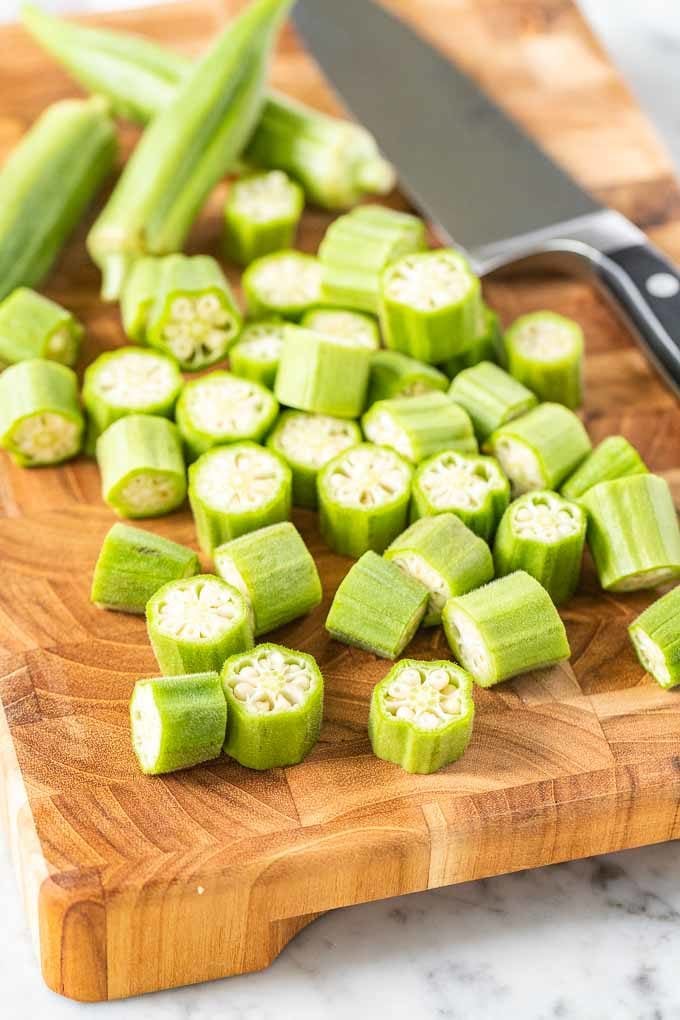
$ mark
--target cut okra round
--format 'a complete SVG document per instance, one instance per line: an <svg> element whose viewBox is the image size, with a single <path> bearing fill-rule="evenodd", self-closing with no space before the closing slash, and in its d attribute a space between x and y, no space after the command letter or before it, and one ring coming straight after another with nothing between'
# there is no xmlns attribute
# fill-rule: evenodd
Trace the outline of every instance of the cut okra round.
<svg viewBox="0 0 680 1020"><path fill-rule="evenodd" d="M286 328L275 385L275 393L280 403L292 408L339 417L354 418L360 415L364 408L370 370L371 350L340 337L319 333L289 324Z"/></svg>
<svg viewBox="0 0 680 1020"><path fill-rule="evenodd" d="M380 346L380 336L377 322L373 316L357 311L335 308L320 308L307 311L301 321L301 325L307 329L348 340L354 344L377 351Z"/></svg>
<svg viewBox="0 0 680 1020"><path fill-rule="evenodd" d="M136 682L130 702L130 713L132 744L142 772L147 775L164 774L204 763L220 756L225 737L227 718L227 704L218 672L211 671L185 675L144 678Z"/></svg>
<svg viewBox="0 0 680 1020"><path fill-rule="evenodd" d="M199 543L204 552L211 555L215 547L238 536L278 522L288 520L290 516L292 480L290 469L279 455L253 443L243 442L207 450L189 469L189 498L196 526Z"/></svg>
<svg viewBox="0 0 680 1020"><path fill-rule="evenodd" d="M77 378L73 370L54 361L38 358L19 362L6 369L0 376L0 444L19 466L32 467L58 464L76 456L81 449L84 426L84 422L78 401Z"/></svg>
<svg viewBox="0 0 680 1020"><path fill-rule="evenodd" d="M496 460L486 456L470 456L451 451L445 451L426 460L417 469L414 477L411 515L414 520L443 513L452 513L477 535L487 542L492 536L510 500L510 487Z"/></svg>
<svg viewBox="0 0 680 1020"><path fill-rule="evenodd" d="M134 347L123 347L102 354L91 363L85 371L82 396L89 418L90 428L95 438L116 420L132 413L146 414L172 418L176 401L183 384L182 376L173 360L158 352Z"/></svg>
<svg viewBox="0 0 680 1020"><path fill-rule="evenodd" d="M495 575L491 552L485 541L477 536L457 517L449 513L443 513L433 517L425 517L415 522L393 541L384 554L385 558L394 563L407 574L426 586L429 592L429 600L423 625L432 626L440 624L443 607L451 596L464 594L488 582Z"/></svg>
<svg viewBox="0 0 680 1020"><path fill-rule="evenodd" d="M588 513L587 542L594 559L600 583L605 590L621 592L652 588L669 582L680 576L680 528L670 489L666 480L651 474L640 474L600 483L589 489L579 501Z"/></svg>
<svg viewBox="0 0 680 1020"><path fill-rule="evenodd" d="M199 574L195 576L170 582L158 590L147 603L146 616L149 639L160 669L167 675L178 675L215 670L219 671L228 656L253 647L253 629L251 609L242 594L235 588L216 576Z"/></svg>
<svg viewBox="0 0 680 1020"><path fill-rule="evenodd" d="M411 487L412 469L402 457L390 449L364 443L343 452L328 463L318 475L318 493L321 534L327 545L337 553L357 558L370 549L381 554L404 529L407 519Z"/></svg>
<svg viewBox="0 0 680 1020"><path fill-rule="evenodd" d="M521 496L509 506L502 518L496 535L494 547L494 561L497 574L502 576L521 569L533 576L547 591L556 605L563 604L574 592L579 581L587 521L585 513L577 504L571 503L555 493L547 491L535 491Z"/></svg>
<svg viewBox="0 0 680 1020"><path fill-rule="evenodd" d="M222 682L228 705L228 718L224 752L245 767L259 770L295 765L304 759L317 743L321 731L324 689L323 678L316 662L311 655L274 644L260 644L250 652L234 655L225 662L222 672Z"/></svg>
<svg viewBox="0 0 680 1020"><path fill-rule="evenodd" d="M240 378L226 371L214 371L186 384L177 403L176 420L189 456L194 459L214 446L245 440L260 441L270 429L278 414L278 403L270 391L257 383Z"/></svg>
<svg viewBox="0 0 680 1020"><path fill-rule="evenodd" d="M658 599L633 621L629 628L630 637L641 664L663 688L671 688L680 684L680 585Z"/></svg>
<svg viewBox="0 0 680 1020"><path fill-rule="evenodd" d="M135 518L151 517L169 513L183 503L186 493L186 473L181 441L176 425L165 418L150 415L134 414L118 419L99 436L96 446L96 455L101 474L102 498L120 516Z"/></svg>
<svg viewBox="0 0 680 1020"><path fill-rule="evenodd" d="M572 500L580 499L588 490L598 483L639 474L647 473L648 469L638 452L623 436L609 436L599 443L561 487L561 494L566 498Z"/></svg>
<svg viewBox="0 0 680 1020"><path fill-rule="evenodd" d="M484 304L481 320L474 338L460 353L448 359L440 366L449 378L453 379L458 373L467 368L473 367L483 361L497 362L505 366L504 338L500 318L497 313Z"/></svg>
<svg viewBox="0 0 680 1020"><path fill-rule="evenodd" d="M383 658L396 659L414 636L426 612L429 596L426 586L401 570L399 566L368 550L353 565L337 589L327 617L325 627L332 637L343 643L355 646Z"/></svg>
<svg viewBox="0 0 680 1020"><path fill-rule="evenodd" d="M394 398L374 403L362 419L362 427L366 438L377 445L390 447L415 464L440 451L451 450L466 453L476 453L478 449L471 420L466 411L454 403L444 394L438 390L418 396Z"/></svg>
<svg viewBox="0 0 680 1020"><path fill-rule="evenodd" d="M556 490L587 456L591 449L590 439L582 423L572 411L558 403L544 403L496 429L489 438L488 445L510 481L514 496L533 490Z"/></svg>
<svg viewBox="0 0 680 1020"><path fill-rule="evenodd" d="M256 259L292 246L304 205L304 195L302 189L281 170L274 170L265 173L255 174L236 181L231 185L224 210L225 224L224 246L226 255L240 265L247 265Z"/></svg>
<svg viewBox="0 0 680 1020"><path fill-rule="evenodd" d="M505 334L505 347L509 372L538 396L539 400L560 403L570 408L578 407L582 401L582 382L584 339L580 326L572 320L552 312L540 311L523 316L516 320Z"/></svg>
<svg viewBox="0 0 680 1020"><path fill-rule="evenodd" d="M260 635L281 626L309 612L321 602L322 588L316 565L300 534L291 522L281 522L238 537L218 547L214 553L215 569L219 576L238 589L248 601L253 611L255 636Z"/></svg>
<svg viewBox="0 0 680 1020"><path fill-rule="evenodd" d="M522 384L498 366L488 361L484 361L472 367L463 370L454 378L448 391L449 397L470 415L478 441L482 444L497 428L532 409L538 402L536 396Z"/></svg>
<svg viewBox="0 0 680 1020"><path fill-rule="evenodd" d="M120 301L120 310L124 332L128 338L140 344L146 342L149 314L156 300L163 263L162 257L146 256L138 259L134 262L130 271L125 279Z"/></svg>
<svg viewBox="0 0 680 1020"><path fill-rule="evenodd" d="M369 407L378 401L400 397L412 397L435 391L447 391L449 384L447 377L438 369L396 351L381 350L372 355L367 403Z"/></svg>
<svg viewBox="0 0 680 1020"><path fill-rule="evenodd" d="M517 571L462 596L451 598L445 605L442 618L447 639L456 659L481 687L489 687L521 673L555 664L568 658L570 651L565 628L549 595L540 583L524 571Z"/></svg>
<svg viewBox="0 0 680 1020"><path fill-rule="evenodd" d="M408 773L429 774L461 758L471 740L474 716L474 704L472 696L472 679L463 669L448 661L424 661L404 659L394 665L387 675L373 688L368 725L368 732L374 754L381 759L399 765Z"/></svg>
<svg viewBox="0 0 680 1020"><path fill-rule="evenodd" d="M26 287L18 287L0 305L0 365L5 366L35 358L45 358L72 367L78 358L83 328L72 314L53 301Z"/></svg>
<svg viewBox="0 0 680 1020"><path fill-rule="evenodd" d="M282 413L267 440L267 445L281 456L290 467L292 474L292 496L294 505L314 510L318 506L317 479L320 470L331 460L342 452L361 443L362 439L361 430L356 422L330 416L290 410Z"/></svg>
<svg viewBox="0 0 680 1020"><path fill-rule="evenodd" d="M285 250L256 260L249 265L242 277L242 285L249 315L255 318L263 318L278 315L290 320L299 320L305 312L319 303L321 296L321 265L316 257L293 250Z"/></svg>
<svg viewBox="0 0 680 1020"><path fill-rule="evenodd" d="M229 362L231 371L239 377L246 378L272 389L276 378L284 336L285 326L281 321L261 321L244 326L236 344L230 349Z"/></svg>

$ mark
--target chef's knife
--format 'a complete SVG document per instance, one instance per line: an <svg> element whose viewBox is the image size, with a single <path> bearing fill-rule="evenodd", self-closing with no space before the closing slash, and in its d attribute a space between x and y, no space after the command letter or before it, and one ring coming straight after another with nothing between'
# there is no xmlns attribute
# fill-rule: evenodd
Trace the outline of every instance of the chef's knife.
<svg viewBox="0 0 680 1020"><path fill-rule="evenodd" d="M597 203L546 155L474 82L404 23L373 0L298 0L292 16L303 39L352 113L375 134L386 156L396 164L403 188L452 243L465 250L480 275L536 257L553 266L591 272L627 318L647 354L676 389L680 392L680 273L627 218Z"/></svg>

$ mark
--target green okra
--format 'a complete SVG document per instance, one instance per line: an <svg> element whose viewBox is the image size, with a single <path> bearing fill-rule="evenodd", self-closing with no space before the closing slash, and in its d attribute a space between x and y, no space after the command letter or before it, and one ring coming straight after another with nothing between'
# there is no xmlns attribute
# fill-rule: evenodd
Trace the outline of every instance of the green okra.
<svg viewBox="0 0 680 1020"><path fill-rule="evenodd" d="M256 636L275 629L307 613L320 604L322 596L321 584L315 563L301 536L293 524L285 521L240 536L216 548L213 557L217 574L240 591L251 605L254 619L254 631Z"/></svg>
<svg viewBox="0 0 680 1020"><path fill-rule="evenodd" d="M317 743L321 729L323 714L324 684L322 675L313 656L300 651L269 643L256 646L252 651L231 656L225 663L222 672L222 683L228 706L228 718L224 752L245 767L260 770L295 765L304 759Z"/></svg>
<svg viewBox="0 0 680 1020"><path fill-rule="evenodd" d="M418 466L413 481L411 516L413 520L429 517L444 513L452 513L477 535L486 541L490 540L510 500L510 486L497 461L489 456L471 456L452 451L445 451L429 458Z"/></svg>
<svg viewBox="0 0 680 1020"><path fill-rule="evenodd" d="M144 518L167 514L182 504L187 492L186 474L181 441L176 425L163 417L141 414L132 414L115 420L98 438L96 444L96 456L101 474L102 498L118 515L131 518Z"/></svg>
<svg viewBox="0 0 680 1020"><path fill-rule="evenodd" d="M257 259L249 265L242 277L242 284L249 316L256 318L270 318L275 315L291 320L299 320L306 311L318 304L321 298L321 265L316 257L293 250L284 250Z"/></svg>
<svg viewBox="0 0 680 1020"><path fill-rule="evenodd" d="M600 483L589 489L579 501L588 513L587 542L594 559L601 585L606 590L621 592L652 588L669 582L680 576L680 529L668 482L653 474L639 474Z"/></svg>
<svg viewBox="0 0 680 1020"><path fill-rule="evenodd" d="M494 430L488 440L488 445L510 481L514 496L537 489L555 490L570 476L591 451L591 444L586 430L576 415L561 404L544 403Z"/></svg>
<svg viewBox="0 0 680 1020"><path fill-rule="evenodd" d="M560 403L572 409L582 404L582 387L584 339L581 327L574 321L552 312L540 311L523 316L516 320L506 332L504 341L509 372L538 396L539 400Z"/></svg>
<svg viewBox="0 0 680 1020"><path fill-rule="evenodd" d="M275 394L280 403L292 408L344 418L356 418L364 408L370 371L371 351L365 347L340 337L315 332L302 327L289 325L286 329L275 384Z"/></svg>
<svg viewBox="0 0 680 1020"><path fill-rule="evenodd" d="M290 467L292 474L292 496L294 505L315 510L318 504L317 487L317 475L327 463L342 452L361 443L362 439L361 430L356 422L325 415L289 410L282 413L267 440L267 445L281 456Z"/></svg>
<svg viewBox="0 0 680 1020"><path fill-rule="evenodd" d="M35 358L45 358L72 367L77 359L84 328L72 314L53 301L26 287L18 287L0 305L0 365L4 366Z"/></svg>
<svg viewBox="0 0 680 1020"><path fill-rule="evenodd" d="M464 670L449 661L424 661L405 659L395 664L386 676L373 688L368 725L368 732L374 754L380 758L398 765L409 773L430 774L461 758L471 740L474 716L474 704L472 696L472 679Z"/></svg>
<svg viewBox="0 0 680 1020"><path fill-rule="evenodd" d="M556 606L562 604L573 595L579 580L586 533L587 517L579 505L569 502L554 492L534 491L521 496L510 505L503 515L495 537L494 560L497 575L502 576L523 569L543 585Z"/></svg>
<svg viewBox="0 0 680 1020"><path fill-rule="evenodd" d="M451 598L444 607L443 620L446 637L456 659L481 687L489 687L521 673L555 664L568 658L570 650L565 628L549 595L539 582L524 571L519 570L464 595Z"/></svg>
<svg viewBox="0 0 680 1020"><path fill-rule="evenodd" d="M638 474L647 473L648 469L638 452L624 437L614 435L606 438L600 442L563 484L560 491L563 496L570 500L578 500L591 488L598 483Z"/></svg>
<svg viewBox="0 0 680 1020"><path fill-rule="evenodd" d="M209 556L217 546L241 535L290 518L292 481L290 468L276 453L250 442L241 442L212 449L203 454L189 467L189 498L201 547Z"/></svg>
<svg viewBox="0 0 680 1020"><path fill-rule="evenodd" d="M635 619L628 629L630 637L641 664L661 686L668 689L680 685L680 587L675 587L653 603Z"/></svg>
<svg viewBox="0 0 680 1020"><path fill-rule="evenodd" d="M256 382L271 389L275 382L284 337L285 325L278 321L261 321L246 325L240 334L237 343L230 349L229 356L230 369L236 375Z"/></svg>
<svg viewBox="0 0 680 1020"><path fill-rule="evenodd" d="M497 365L488 361L482 361L476 365L461 371L452 381L448 394L453 401L467 411L472 421L477 439L483 444L497 428L532 409L538 402L536 396L522 384Z"/></svg>
<svg viewBox="0 0 680 1020"><path fill-rule="evenodd" d="M449 512L423 518L414 523L392 542L384 554L385 558L394 563L406 573L426 586L429 592L428 606L423 622L426 627L440 624L442 610L447 600L454 595L461 595L488 582L494 575L493 559L488 545L465 525L459 518Z"/></svg>
<svg viewBox="0 0 680 1020"><path fill-rule="evenodd" d="M194 551L180 544L153 533L118 522L113 525L105 537L94 569L90 597L92 602L101 608L123 612L143 614L148 600L165 584L171 581L195 575L199 570L199 559Z"/></svg>
<svg viewBox="0 0 680 1020"><path fill-rule="evenodd" d="M236 181L231 186L224 209L225 226L224 247L227 256L240 265L247 265L256 259L274 252L292 248L304 205L304 195L302 189L281 170L272 170L267 172L252 175Z"/></svg>
<svg viewBox="0 0 680 1020"><path fill-rule="evenodd" d="M412 397L435 391L447 391L449 384L447 377L436 368L396 351L388 350L379 350L372 356L367 403L369 407L378 401L400 397Z"/></svg>
<svg viewBox="0 0 680 1020"><path fill-rule="evenodd" d="M157 298L163 262L163 258L153 256L144 256L135 261L125 279L120 298L120 309L123 328L127 337L137 343L146 343L149 314Z"/></svg>
<svg viewBox="0 0 680 1020"><path fill-rule="evenodd" d="M292 0L255 0L224 30L148 127L131 155L107 204L87 236L88 250L103 274L102 295L107 301L119 298L125 277L135 259L145 255L161 255L178 251L209 192L240 155L260 115L269 55L278 28Z"/></svg>
<svg viewBox="0 0 680 1020"><path fill-rule="evenodd" d="M13 150L0 171L0 301L20 286L37 286L48 273L61 249L113 168L117 153L115 126L109 115L107 102L101 96L85 100L63 100L47 108Z"/></svg>
<svg viewBox="0 0 680 1020"><path fill-rule="evenodd" d="M483 304L483 312L480 325L473 340L458 354L446 360L440 367L450 379L454 378L458 373L483 361L497 362L501 365L505 365L504 342L503 332L499 315L487 306Z"/></svg>
<svg viewBox="0 0 680 1020"><path fill-rule="evenodd" d="M317 484L320 528L323 539L334 552L355 558L370 550L381 553L406 527L411 487L412 469L406 460L391 449L363 443L344 451L327 463L318 476Z"/></svg>
<svg viewBox="0 0 680 1020"><path fill-rule="evenodd" d="M377 322L373 316L359 311L336 308L315 308L305 313L301 321L302 326L313 331L343 338L359 346L364 346L376 352L380 346L380 336Z"/></svg>
<svg viewBox="0 0 680 1020"><path fill-rule="evenodd" d="M186 384L177 403L176 420L188 454L193 459L215 446L246 440L258 442L268 433L278 414L278 403L270 391L257 383L246 380L225 371L214 371Z"/></svg>
<svg viewBox="0 0 680 1020"><path fill-rule="evenodd" d="M73 370L56 362L44 359L30 359L11 366L0 375L0 446L8 451L15 463L25 468L57 464L75 457L81 449L84 426L84 421L78 401L77 378Z"/></svg>
<svg viewBox="0 0 680 1020"><path fill-rule="evenodd" d="M144 678L136 681L130 703L130 712L132 743L142 772L148 775L164 774L204 763L220 756L226 731L227 719L227 705L220 678L216 670L185 675Z"/></svg>
<svg viewBox="0 0 680 1020"><path fill-rule="evenodd" d="M413 397L402 397L379 401L372 405L362 419L362 428L367 439L377 445L391 447L411 462L416 464L436 453L445 450L466 453L477 453L478 448L470 418L466 411L454 403L444 393L434 391Z"/></svg>
<svg viewBox="0 0 680 1020"><path fill-rule="evenodd" d="M214 575L198 574L192 577L171 581L160 588L149 600L146 607L146 616L148 636L158 664L164 674L171 676L220 670L227 656L253 648L253 626L251 609L243 596L237 589Z"/></svg>

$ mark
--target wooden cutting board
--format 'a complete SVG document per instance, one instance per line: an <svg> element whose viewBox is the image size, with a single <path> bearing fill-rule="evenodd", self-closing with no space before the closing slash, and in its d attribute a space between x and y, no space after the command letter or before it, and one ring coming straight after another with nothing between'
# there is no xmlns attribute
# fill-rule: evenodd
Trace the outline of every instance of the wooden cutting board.
<svg viewBox="0 0 680 1020"><path fill-rule="evenodd" d="M4 649L0 654L0 804L44 978L58 992L84 1001L116 998L266 967L302 926L332 908L680 836L680 695L662 692L640 669L627 640L626 625L649 601L648 595L603 596L588 566L579 593L563 612L573 650L572 663L476 693L477 721L471 746L463 761L430 777L411 776L371 756L366 730L369 695L388 664L329 640L322 626L330 600L349 563L322 548L313 514L295 516L321 567L325 604L309 618L283 629L275 638L316 655L327 680L327 708L321 742L303 765L258 775L225 760L166 778L145 779L134 766L126 708L134 679L156 671L141 619L95 610L87 600L91 567L113 516L100 500L96 467L86 459L56 470L24 471L0 462L0 627ZM415 20L480 80L586 186L639 223L669 255L680 258L680 197L667 157L570 0L394 0L393 6ZM588 334L586 421L594 441L616 431L626 434L680 495L680 414L675 400L657 379L611 312L584 282L525 279L488 285L487 296L507 320L531 308L550 307L579 319ZM47 103L78 90L17 26L0 31L3 59L0 149L7 151ZM117 312L97 302L97 274L83 251L84 227L62 257L46 289L86 322L85 364L97 352L124 342ZM109 17L109 23L197 53L236 4L207 1ZM289 31L284 34L274 72L275 84L325 109L334 107L330 94ZM214 201L195 232L194 248L218 253L219 202ZM148 525L182 542L194 543L191 517L186 511ZM428 657L447 655L444 638L437 629L418 636L411 653ZM305 218L302 246L314 251L329 218L313 210Z"/></svg>

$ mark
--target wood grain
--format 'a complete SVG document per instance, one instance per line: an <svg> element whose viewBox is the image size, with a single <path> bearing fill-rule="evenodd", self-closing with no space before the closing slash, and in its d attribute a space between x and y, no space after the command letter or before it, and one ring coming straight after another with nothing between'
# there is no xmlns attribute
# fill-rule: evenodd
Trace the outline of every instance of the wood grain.
<svg viewBox="0 0 680 1020"><path fill-rule="evenodd" d="M126 709L133 681L155 667L141 620L95 610L88 600L89 574L112 515L101 503L96 468L84 460L56 470L20 471L3 458L0 464L0 626L3 636L0 672L0 807L45 980L56 991L81 1000L110 999L265 967L319 913L335 907L680 836L680 696L663 692L639 669L625 627L650 597L602 595L588 563L579 593L563 612L573 649L571 664L476 693L477 723L470 750L461 762L433 776L411 776L372 757L365 729L371 688L387 669L387 663L329 640L322 626L327 606L349 563L323 549L312 513L295 515L324 575L324 605L273 637L317 655L327 680L327 707L321 742L303 765L259 775L224 759L183 774L148 780L138 773L130 746ZM395 0L392 5L459 61L589 188L640 223L671 256L680 257L680 196L666 155L570 0ZM651 467L667 476L680 506L680 412L612 313L583 282L525 278L487 283L487 296L507 321L525 311L548 306L582 321L588 338L586 421L594 440L616 430L636 443ZM16 26L0 32L4 83L0 149L7 151L47 102L78 91ZM88 332L84 363L97 352L125 342L116 311L98 303L96 273L82 249L85 223L62 257L45 289L84 319ZM203 2L111 16L107 21L195 54L236 4ZM330 93L289 29L284 33L273 74L276 85L327 110L335 108ZM215 196L191 238L193 250L219 251L219 195ZM190 514L183 512L148 526L182 542L195 542ZM412 654L438 658L448 652L441 632L429 631L413 641ZM329 217L313 210L306 213L301 246L314 251ZM123 129L124 144L133 144L135 132Z"/></svg>

